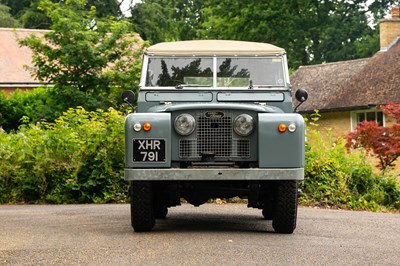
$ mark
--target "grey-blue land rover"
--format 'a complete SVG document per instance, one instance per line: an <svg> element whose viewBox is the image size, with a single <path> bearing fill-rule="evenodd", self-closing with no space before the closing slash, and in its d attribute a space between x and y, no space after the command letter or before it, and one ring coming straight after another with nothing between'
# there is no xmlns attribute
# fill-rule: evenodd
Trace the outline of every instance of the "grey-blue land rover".
<svg viewBox="0 0 400 266"><path fill-rule="evenodd" d="M152 230L156 220L166 218L169 207L180 205L182 198L195 207L205 203L210 199L239 197L247 199L248 207L261 209L264 218L272 220L274 231L280 233L292 233L296 227L298 188L298 181L304 178L304 153L305 129L303 117L296 113L292 105L292 94L285 50L270 44L238 41L202 40L160 43L149 47L144 52L139 92L137 97L131 92L123 92L124 101L137 102L136 110L128 115L125 122L125 140L126 156L125 179L130 181L131 219L133 228L136 232ZM297 90L296 97L300 104L308 98L305 90Z"/></svg>

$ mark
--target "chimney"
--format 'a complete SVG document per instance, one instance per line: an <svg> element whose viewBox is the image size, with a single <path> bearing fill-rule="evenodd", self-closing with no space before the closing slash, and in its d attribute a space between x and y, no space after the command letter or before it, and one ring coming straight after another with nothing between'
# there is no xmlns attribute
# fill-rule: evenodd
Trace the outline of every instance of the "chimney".
<svg viewBox="0 0 400 266"><path fill-rule="evenodd" d="M391 18L387 18L380 20L380 50L383 51L387 51L390 47L390 46L394 44L400 36L400 23L399 6L393 6L391 12Z"/></svg>

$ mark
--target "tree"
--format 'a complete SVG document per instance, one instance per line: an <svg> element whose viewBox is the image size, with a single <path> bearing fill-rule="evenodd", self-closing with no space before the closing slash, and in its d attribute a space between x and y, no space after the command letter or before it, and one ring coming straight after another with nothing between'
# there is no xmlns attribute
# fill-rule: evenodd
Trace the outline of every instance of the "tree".
<svg viewBox="0 0 400 266"><path fill-rule="evenodd" d="M380 106L380 109L389 117L393 118L395 121L391 126L387 127L380 126L374 121L365 121L361 122L354 132L351 132L346 135L347 142L345 147L349 148L357 148L362 147L368 153L370 152L379 159L379 168L383 171L395 165L394 163L400 156L400 103L391 103L393 102Z"/></svg>
<svg viewBox="0 0 400 266"><path fill-rule="evenodd" d="M268 42L283 47L287 50L291 69L301 65L305 65L352 59L371 56L379 49L379 34L376 26L377 18L381 18L384 14L381 10L389 10L390 6L399 0L376 1L372 3L366 0L345 1L341 0L323 1L307 0L303 1L283 0L256 1L246 0L238 1L232 0L144 0L139 4L132 6L132 19L137 30L143 38L153 43L164 41L177 40L206 39L228 39L249 41ZM372 21L369 14L374 15Z"/></svg>
<svg viewBox="0 0 400 266"><path fill-rule="evenodd" d="M0 4L0 27L12 28L19 27L20 25L19 21L12 17L10 13L10 8L7 6Z"/></svg>
<svg viewBox="0 0 400 266"><path fill-rule="evenodd" d="M31 2L30 0L30 5L19 12L20 19L23 24L25 28L36 29L50 29L52 23L48 16L41 10L38 8L41 0L32 0Z"/></svg>
<svg viewBox="0 0 400 266"><path fill-rule="evenodd" d="M139 33L141 37L153 43L156 43L164 41L168 41L179 40L178 35L178 29L174 23L172 17L173 7L169 4L165 3L164 4L165 0L161 0L151 1L144 0L143 2L135 4L135 5L132 9L132 15L131 19L133 23L135 30Z"/></svg>
<svg viewBox="0 0 400 266"><path fill-rule="evenodd" d="M144 44L139 42L138 37L130 33L130 23L126 21L107 18L97 18L95 7L91 7L90 11L85 10L85 0L69 0L53 3L48 0L43 0L38 7L52 20L52 31L45 33L43 38L32 36L19 40L20 44L29 47L33 52L33 63L35 67L34 76L40 81L55 85L50 90L56 113L54 119L61 112L71 107L81 106L88 110L105 109L116 105L122 90L135 88L138 82L140 70L140 56Z"/></svg>
<svg viewBox="0 0 400 266"><path fill-rule="evenodd" d="M184 40L199 39L198 31L202 22L202 9L206 5L206 1L200 0L144 0L131 7L132 15L131 19L136 29L144 39L154 43L165 41Z"/></svg>
<svg viewBox="0 0 400 266"><path fill-rule="evenodd" d="M117 0L86 0L86 10L90 10L92 6L96 7L96 16L99 17L103 17L112 16L117 18L121 18L122 17L122 13L120 9L120 2Z"/></svg>
<svg viewBox="0 0 400 266"><path fill-rule="evenodd" d="M233 39L266 42L270 42L285 48L288 53L290 66L296 68L300 65L316 64L341 60L355 59L357 50L364 37L373 34L373 30L369 27L366 13L364 9L365 1L282 1L278 0L268 1L242 1L238 2L233 0L224 1L208 0L208 6L203 9L202 37L209 38ZM367 54L371 55L378 50L378 46L374 46L372 51ZM358 46L354 45L357 41Z"/></svg>
<svg viewBox="0 0 400 266"><path fill-rule="evenodd" d="M14 18L18 18L20 12L22 12L25 8L29 7L31 1L29 0L17 0L19 1L13 0L0 0L0 4L2 4L7 6L10 8L10 12L11 14Z"/></svg>
<svg viewBox="0 0 400 266"><path fill-rule="evenodd" d="M6 5L10 8L10 12L13 18L20 21L25 28L42 29L49 29L51 25L51 21L42 10L39 10L38 7L41 0L0 0L0 4ZM104 17L111 16L119 18L123 17L120 8L120 2L117 0L85 0L85 8L88 12L92 6L96 6L96 15L99 17ZM53 3L64 2L57 0L51 0Z"/></svg>

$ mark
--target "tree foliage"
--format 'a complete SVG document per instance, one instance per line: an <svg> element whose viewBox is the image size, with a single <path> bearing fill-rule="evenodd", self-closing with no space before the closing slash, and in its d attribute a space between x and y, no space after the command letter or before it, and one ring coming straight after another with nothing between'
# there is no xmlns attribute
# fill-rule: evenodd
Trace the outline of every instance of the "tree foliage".
<svg viewBox="0 0 400 266"><path fill-rule="evenodd" d="M29 7L30 3L31 2L35 0L17 0L19 1L13 0L0 0L0 4L2 4L7 6L10 8L10 12L13 17L16 18L22 13L25 8Z"/></svg>
<svg viewBox="0 0 400 266"><path fill-rule="evenodd" d="M290 67L296 69L298 66L353 59L372 56L379 48L378 20L388 13L392 5L400 5L400 0L386 0L378 1L360 0L350 1L338 0L326 1L304 0L300 1L286 0L254 1L245 0L241 1L228 0L224 1L210 0L144 0L131 6L131 19L135 29L144 39L154 43L169 41L201 39L228 39L252 41L269 42L285 48L288 53ZM52 23L38 7L41 0L26 1L0 0L0 2L10 7L12 16L21 21L25 28L50 28ZM91 6L96 6L96 17L112 17L123 18L118 0L84 0L84 8L89 11ZM56 0L50 0L55 3L64 2Z"/></svg>
<svg viewBox="0 0 400 266"><path fill-rule="evenodd" d="M19 12L19 17L21 21L24 26L24 28L37 29L50 29L52 23L48 16L41 10L39 9L39 5L41 0L32 0L29 5Z"/></svg>
<svg viewBox="0 0 400 266"><path fill-rule="evenodd" d="M380 126L374 121L362 121L359 126L357 126L355 131L347 134L347 142L346 146L349 148L362 148L371 153L379 159L379 166L382 171L384 171L389 167L393 167L395 162L400 156L400 103L391 103L379 107L388 117L392 117L395 121L391 126Z"/></svg>
<svg viewBox="0 0 400 266"><path fill-rule="evenodd" d="M9 7L2 4L0 4L0 27L10 28L19 27L20 25L19 21L12 17L10 13L10 9Z"/></svg>
<svg viewBox="0 0 400 266"><path fill-rule="evenodd" d="M224 1L210 0L145 0L132 7L132 19L138 32L146 39L153 43L174 40L209 39L229 39L250 41L269 42L285 48L288 52L290 66L296 68L301 65L315 64L370 56L379 49L379 36L377 30L377 19L382 17L389 10L391 5L400 2L395 0L376 1L372 3L366 0L346 1L339 0L329 1L316 1L312 0L298 1L287 0L257 1L240 1L228 0Z"/></svg>
<svg viewBox="0 0 400 266"><path fill-rule="evenodd" d="M20 21L24 28L43 29L50 29L51 25L51 21L42 10L38 9L41 0L0 0L0 3L5 5L10 8L10 12L13 18ZM111 16L119 18L123 17L120 8L120 2L117 0L86 0L84 4L85 9L89 11L92 6L96 6L96 13L97 17L106 17ZM50 0L54 3L63 2L58 0Z"/></svg>
<svg viewBox="0 0 400 266"><path fill-rule="evenodd" d="M96 8L92 6L91 10L87 12L84 0L69 0L55 4L48 0L43 0L38 7L52 20L52 31L45 33L43 38L32 35L24 39L19 40L20 44L29 47L33 52L33 63L35 67L34 75L38 80L55 85L50 89L53 100L57 104L58 114L71 107L82 106L89 110L100 108L104 110L111 106L115 106L122 90L135 88L139 79L141 50L143 45L134 34L130 34L130 23L126 21L107 18L99 18L96 14Z"/></svg>

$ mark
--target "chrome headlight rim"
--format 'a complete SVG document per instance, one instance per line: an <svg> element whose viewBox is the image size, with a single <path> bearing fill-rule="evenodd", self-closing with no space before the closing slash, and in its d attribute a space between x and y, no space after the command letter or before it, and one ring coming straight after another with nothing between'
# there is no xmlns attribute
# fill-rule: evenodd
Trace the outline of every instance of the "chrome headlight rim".
<svg viewBox="0 0 400 266"><path fill-rule="evenodd" d="M196 125L195 118L190 114L186 113L182 113L175 118L174 123L174 128L177 133L183 136L187 136L193 133L195 129Z"/></svg>
<svg viewBox="0 0 400 266"><path fill-rule="evenodd" d="M248 114L239 114L234 120L233 128L236 134L243 137L248 136L254 131L254 120L252 116Z"/></svg>

